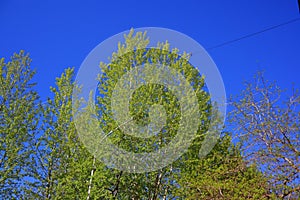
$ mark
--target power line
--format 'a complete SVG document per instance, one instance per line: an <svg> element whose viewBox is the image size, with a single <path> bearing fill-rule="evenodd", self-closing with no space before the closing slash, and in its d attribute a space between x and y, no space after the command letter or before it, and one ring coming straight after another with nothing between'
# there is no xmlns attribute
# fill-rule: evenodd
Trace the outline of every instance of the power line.
<svg viewBox="0 0 300 200"><path fill-rule="evenodd" d="M300 20L300 18L296 18L280 24L272 26L268 28L252 33L246 35L232 40L230 40L220 44L207 48L207 50L210 50L218 48L235 42L252 37L265 32L281 27L298 21Z"/></svg>

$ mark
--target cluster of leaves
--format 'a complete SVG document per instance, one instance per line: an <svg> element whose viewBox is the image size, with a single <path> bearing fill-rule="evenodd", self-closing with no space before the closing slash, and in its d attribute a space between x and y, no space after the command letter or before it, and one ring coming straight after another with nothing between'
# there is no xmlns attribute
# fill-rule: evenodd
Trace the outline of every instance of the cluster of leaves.
<svg viewBox="0 0 300 200"><path fill-rule="evenodd" d="M29 83L35 73L29 66L30 62L30 58L22 51L18 54L14 54L10 61L6 63L3 58L0 61L0 127L0 196L4 199L8 199L12 193L14 198L19 198L30 185L27 178L33 174L32 169L36 168L32 163L34 151L31 147L37 132L38 121L38 112L35 108L39 97L36 92L32 89L35 84Z"/></svg>
<svg viewBox="0 0 300 200"><path fill-rule="evenodd" d="M198 157L200 147L211 120L212 108L209 95L204 89L204 78L188 62L189 54L178 56L178 49L169 49L169 43L159 43L156 49L147 49L148 40L145 33L135 33L131 31L125 38L125 44L119 44L118 52L113 54L110 63L100 65L104 72L103 76L99 78L99 85L96 103L99 125L106 133L113 133L106 138L119 147L131 152L150 152L168 145L177 132L181 115L178 100L172 91L160 84L148 84L139 88L134 92L130 101L129 111L135 123L145 126L152 120L148 109L155 104L162 106L166 112L166 123L158 134L152 137L144 139L125 134L114 119L111 104L112 92L117 82L125 73L138 66L157 63L170 66L178 71L190 82L196 94L198 100L201 125L199 127L195 138L187 152L174 162L160 170L142 173L130 173L110 168L95 158L81 142L76 129L72 113L72 104L80 105L80 102L72 102L72 92L81 89L74 82L74 68L67 68L62 75L56 79L56 86L50 88L54 98L48 98L47 103L40 103L39 98L31 82L34 72L30 67L30 58L23 51L13 56L9 62L0 61L0 85L0 199L7 199L153 199L257 199L276 198L276 192L270 188L269 177L260 172L255 164L248 165L243 158L239 146L232 144L230 134L224 133L208 156L202 158Z"/></svg>

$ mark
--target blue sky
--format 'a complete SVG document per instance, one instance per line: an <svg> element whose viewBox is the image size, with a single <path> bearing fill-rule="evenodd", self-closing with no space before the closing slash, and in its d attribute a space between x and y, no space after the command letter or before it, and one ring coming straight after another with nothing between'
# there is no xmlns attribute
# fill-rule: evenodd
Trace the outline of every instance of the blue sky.
<svg viewBox="0 0 300 200"><path fill-rule="evenodd" d="M0 0L0 21L1 25L0 38L0 57L10 57L13 53L23 49L30 53L33 60L32 66L38 70L35 79L38 83L38 91L44 100L49 94L49 86L54 85L55 77L59 76L66 67L73 66L77 70L89 52L102 41L113 35L131 28L147 27L151 26L168 28L184 33L197 41L205 48L209 48L227 41L300 17L298 9L297 0L268 0L218 1L214 0L208 1L195 0L175 1L99 1L32 1ZM300 89L300 68L299 64L300 56L300 21L288 25L218 48L207 51L218 66L225 84L227 95L236 94L243 88L242 81L251 79L257 70L265 70L266 79L276 80L282 88L291 88L293 82Z"/></svg>

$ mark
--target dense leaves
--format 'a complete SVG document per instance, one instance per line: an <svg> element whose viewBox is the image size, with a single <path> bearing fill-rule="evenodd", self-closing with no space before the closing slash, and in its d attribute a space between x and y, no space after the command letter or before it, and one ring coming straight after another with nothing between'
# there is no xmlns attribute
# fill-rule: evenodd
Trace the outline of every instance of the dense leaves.
<svg viewBox="0 0 300 200"><path fill-rule="evenodd" d="M259 132L268 130L279 136L284 136L294 131L294 137L276 137L280 145L274 144L270 146L274 155L281 155L282 162L276 164L274 160L270 160L270 149L251 149L262 158L255 162L243 157L248 151L241 151L247 140L233 144L231 134L224 133L207 157L199 158L199 151L212 119L213 106L208 93L205 88L205 78L188 62L190 54L185 53L179 55L179 50L171 49L167 42L158 44L156 49L146 48L149 41L145 33L136 33L132 30L125 38L125 43L118 44L118 51L113 54L109 63L101 63L100 66L104 72L102 76L98 76L99 86L96 94L90 94L96 101L96 106L89 104L85 110L87 114L94 108L97 112L97 125L108 134L103 143L109 141L120 148L136 153L151 152L169 145L171 140L177 135L179 122L182 116L179 100L174 92L162 84L145 84L135 90L130 99L128 113L136 125L147 126L153 119L152 110L156 105L159 111L157 117L165 117L165 123L157 134L147 138L142 138L127 134L114 119L111 104L115 87L120 78L136 67L157 64L169 66L177 71L189 82L195 92L197 98L200 124L195 138L187 151L174 162L158 170L141 173L131 173L111 168L95 158L83 144L82 140L91 140L91 145L100 141L88 137L84 138L79 137L74 121L72 105L80 107L82 100L72 99L73 91L80 91L80 87L74 83L74 68L67 68L57 80L54 86L50 88L53 96L43 103L38 102L39 98L31 81L35 72L30 68L30 59L23 51L13 56L9 62L0 61L0 90L0 199L161 199L271 199L288 197L293 198L297 195L297 173L299 169L298 139L299 118L293 111L270 110L271 104L259 104L261 116L255 111L245 109L252 108L248 97L235 105L254 117L264 117L272 113L277 117L276 124L264 120L251 126L255 134L251 141L260 143ZM276 165L280 170L268 172L273 168L260 168L268 163ZM238 118L237 124L242 125L242 118ZM285 186L279 185L288 179ZM92 132L91 127L83 127ZM83 119L89 115L82 115ZM293 160L292 164L286 160ZM289 155L289 151L295 152Z"/></svg>
<svg viewBox="0 0 300 200"><path fill-rule="evenodd" d="M36 92L33 88L35 84L30 81L36 72L30 68L31 59L22 51L18 54L14 54L8 62L3 59L0 60L0 138L0 199L20 198L23 196L32 183L31 178L33 175L32 168L33 170L32 161L34 152L32 147L35 136L37 132L38 118L38 110L35 105L38 105L38 96Z"/></svg>

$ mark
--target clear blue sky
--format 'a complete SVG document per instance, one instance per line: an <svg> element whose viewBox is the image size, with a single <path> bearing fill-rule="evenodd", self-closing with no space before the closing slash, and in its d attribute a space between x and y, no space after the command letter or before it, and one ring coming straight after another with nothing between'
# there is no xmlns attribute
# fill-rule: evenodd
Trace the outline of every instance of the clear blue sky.
<svg viewBox="0 0 300 200"><path fill-rule="evenodd" d="M8 57L22 49L30 53L33 60L32 66L37 69L37 74L35 79L38 83L38 90L44 100L49 93L49 86L54 84L55 78L61 74L66 67L73 66L77 70L88 53L100 42L113 35L131 28L135 28L152 26L169 28L179 31L193 38L206 48L211 47L236 38L300 17L298 9L297 0L237 0L225 1L217 0L205 1L201 0L169 1L156 0L148 1L74 1L53 0L49 1L17 0L0 0L0 7L0 57ZM268 79L277 81L279 85L285 88L290 88L293 81L300 89L300 21L218 48L208 51L220 70L225 84L227 95L236 94L241 90L243 80L250 79L256 71L264 69Z"/></svg>

